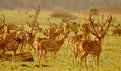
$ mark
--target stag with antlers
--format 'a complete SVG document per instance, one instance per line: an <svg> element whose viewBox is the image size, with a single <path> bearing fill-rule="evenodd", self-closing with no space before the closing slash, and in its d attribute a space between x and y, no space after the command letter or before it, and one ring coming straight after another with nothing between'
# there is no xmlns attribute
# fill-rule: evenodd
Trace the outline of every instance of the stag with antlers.
<svg viewBox="0 0 121 71"><path fill-rule="evenodd" d="M75 49L75 56L77 52L77 49L79 49L82 53L83 51L83 54L80 59L80 71L82 66L82 61L85 57L85 61L86 69L88 69L87 64L86 58L88 54L94 55L93 56L93 66L94 68L96 63L98 68L99 64L99 60L100 54L102 50L101 46L102 46L101 42L102 44L102 39L107 33L110 26L110 25L112 18L111 13L110 16L106 21L106 22L108 25L106 29L102 32L101 33L97 32L97 31L94 26L94 19L91 18L92 15L90 15L89 19L90 31L92 34L96 36L98 40L83 40L79 43L75 43L75 45L78 44L78 48L76 46ZM95 62L95 58L97 55L97 63Z"/></svg>

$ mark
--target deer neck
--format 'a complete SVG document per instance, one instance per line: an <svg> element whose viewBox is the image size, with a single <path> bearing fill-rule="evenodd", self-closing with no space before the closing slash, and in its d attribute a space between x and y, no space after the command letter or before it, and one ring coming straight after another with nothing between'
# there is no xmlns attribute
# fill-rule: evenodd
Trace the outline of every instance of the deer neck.
<svg viewBox="0 0 121 71"><path fill-rule="evenodd" d="M9 27L5 27L7 28L7 33L10 33L10 28Z"/></svg>
<svg viewBox="0 0 121 71"><path fill-rule="evenodd" d="M99 47L101 48L102 43L101 39L98 39L97 42Z"/></svg>
<svg viewBox="0 0 121 71"><path fill-rule="evenodd" d="M61 45L62 44L64 43L64 39L63 37L60 41Z"/></svg>

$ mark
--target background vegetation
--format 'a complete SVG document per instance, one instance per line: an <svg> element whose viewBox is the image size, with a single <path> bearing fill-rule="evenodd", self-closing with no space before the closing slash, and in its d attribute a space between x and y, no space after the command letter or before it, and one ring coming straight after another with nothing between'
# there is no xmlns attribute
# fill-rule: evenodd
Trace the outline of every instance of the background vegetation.
<svg viewBox="0 0 121 71"><path fill-rule="evenodd" d="M102 8L108 8L121 7L121 0L0 0L0 8L5 9L31 9L39 4L41 4L41 8L52 10L54 7L60 7L64 9L71 10L80 10L89 8L93 7Z"/></svg>

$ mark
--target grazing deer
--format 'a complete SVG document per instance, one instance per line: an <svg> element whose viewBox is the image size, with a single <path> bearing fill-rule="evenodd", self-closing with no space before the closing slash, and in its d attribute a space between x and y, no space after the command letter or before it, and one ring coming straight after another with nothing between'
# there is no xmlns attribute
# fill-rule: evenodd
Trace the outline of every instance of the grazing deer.
<svg viewBox="0 0 121 71"><path fill-rule="evenodd" d="M62 46L64 42L64 40L67 36L68 32L66 33L61 33L63 38L60 40L41 40L38 47L40 48L38 48L40 52L40 56L39 61L40 63L40 58L41 60L43 49L45 51L44 53L44 57L46 63L47 62L46 57L46 55L48 51L51 52L52 58L53 56L53 61L55 61L55 56L57 52L58 50L59 52L59 50Z"/></svg>
<svg viewBox="0 0 121 71"><path fill-rule="evenodd" d="M81 71L82 61L85 57L85 61L86 69L88 69L87 64L86 58L88 54L94 55L93 56L93 60L94 64L93 62L93 67L96 67L94 66L96 63L98 68L99 64L99 60L100 54L102 50L101 45L102 47L101 42L102 44L102 39L107 33L107 31L110 26L110 25L112 18L111 13L110 16L106 21L107 24L108 22L108 26L107 27L103 32L99 33L97 32L95 28L93 22L94 24L94 20L91 18L91 14L89 18L90 32L97 37L98 40L82 40L80 43L76 43L76 46L78 44L78 48L82 53L83 51L83 54L80 59L80 69ZM74 53L76 54L77 53L76 50L77 49L75 46L75 50ZM95 58L97 55L97 63L95 62Z"/></svg>

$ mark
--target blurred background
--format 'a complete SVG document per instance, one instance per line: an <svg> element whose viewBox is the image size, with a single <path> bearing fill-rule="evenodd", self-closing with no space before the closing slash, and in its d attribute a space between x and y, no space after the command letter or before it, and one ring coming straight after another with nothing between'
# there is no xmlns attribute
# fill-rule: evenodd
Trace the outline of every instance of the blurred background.
<svg viewBox="0 0 121 71"><path fill-rule="evenodd" d="M37 6L39 3L41 7L41 9L47 10L51 10L55 8L56 7L62 8L63 9L70 10L74 11L72 10L78 10L76 11L86 9L94 7L99 8L108 8L121 7L121 0L0 0L0 9L25 9L30 10Z"/></svg>

